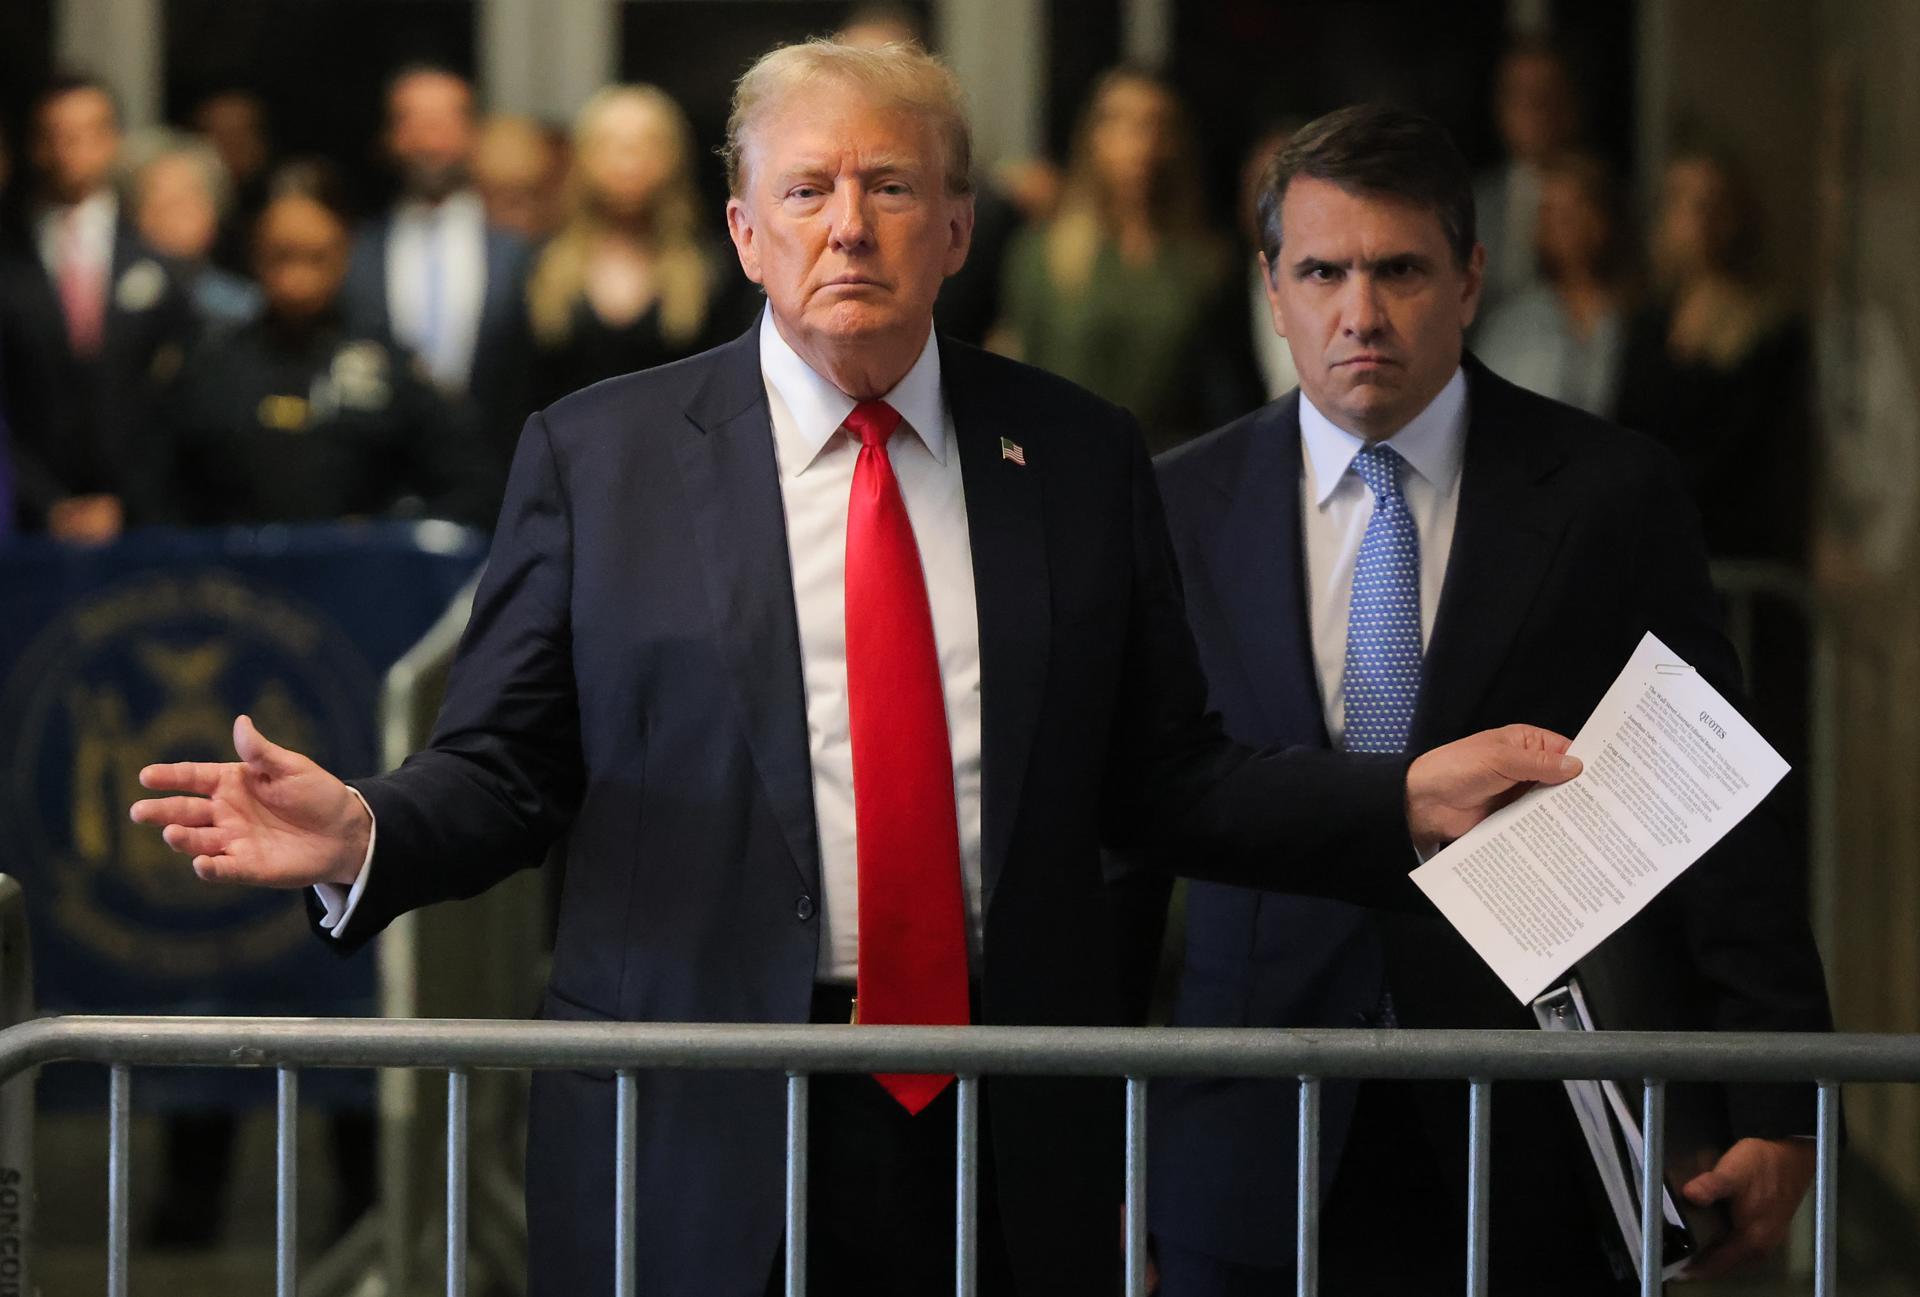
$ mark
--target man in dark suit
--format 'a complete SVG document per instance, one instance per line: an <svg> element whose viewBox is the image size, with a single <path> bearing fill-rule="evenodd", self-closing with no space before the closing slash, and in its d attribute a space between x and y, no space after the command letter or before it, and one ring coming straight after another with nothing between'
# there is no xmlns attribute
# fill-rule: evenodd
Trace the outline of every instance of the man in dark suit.
<svg viewBox="0 0 1920 1297"><path fill-rule="evenodd" d="M355 241L343 300L350 328L393 336L416 355L425 370L495 451L497 472L511 459L516 432L530 410L527 380L528 331L524 289L532 254L521 237L488 221L483 200L471 184L471 161L477 135L473 93L466 79L439 67L415 66L400 71L388 84L385 148L401 185L400 198L389 213L365 226Z"/></svg>
<svg viewBox="0 0 1920 1297"><path fill-rule="evenodd" d="M1484 270L1466 168L1443 129L1414 113L1358 107L1305 126L1269 168L1262 195L1263 264L1274 327L1291 343L1300 389L1162 459L1159 477L1212 704L1240 740L1367 751L1420 751L1500 716L1573 733L1649 629L1735 699L1739 664L1717 626L1698 523L1668 457L1648 441L1506 383L1461 351ZM1430 906L1406 913L1199 882L1187 892L1185 954L1175 1018L1180 1025L1530 1027L1533 1018ZM1455 1293L1464 1266L1465 1084L1329 1083L1322 1101L1324 1292ZM1159 1087L1152 1128L1152 1213L1167 1297L1292 1292L1296 1095L1288 1082L1196 1082ZM1676 882L1618 938L1657 943L1686 970L1673 999L1697 1005L1696 1028L1818 1030L1830 1026L1823 981L1790 864L1760 812ZM1606 1293L1621 1287L1601 1240L1614 1224L1589 1210L1582 1178L1588 1158L1559 1085L1496 1086L1491 1254L1496 1288L1515 1292ZM1811 1175L1811 1088L1743 1087L1726 1090L1736 1143L1685 1191L1695 1201L1727 1200L1737 1232L1701 1269L1712 1273L1778 1243Z"/></svg>
<svg viewBox="0 0 1920 1297"><path fill-rule="evenodd" d="M153 424L154 397L176 367L192 330L190 310L166 264L142 243L122 211L112 183L121 140L116 102L104 86L83 76L62 76L38 100L33 117L31 158L37 186L36 198L0 245L0 328L19 511L24 525L74 541L94 543L112 540L126 524L154 517L167 504L164 469L168 456Z"/></svg>
<svg viewBox="0 0 1920 1297"><path fill-rule="evenodd" d="M567 1020L1085 1024L1117 1021L1114 956L1098 843L1177 839L1200 845L1217 875L1367 899L1411 896L1412 844L1457 836L1520 780L1569 778L1564 739L1518 726L1418 757L1251 751L1226 742L1207 715L1145 452L1125 414L1056 378L933 335L932 302L970 242L969 138L952 74L924 52L811 43L769 53L739 83L730 134L729 228L743 268L769 298L764 320L740 340L687 361L593 386L533 416L522 438L487 571L432 746L393 775L348 786L237 721L238 763L148 767L144 785L196 793L135 806L204 877L320 888L321 925L355 946L405 909L482 889L566 835L569 851L546 1015ZM639 1263L651 1292L688 1297L758 1297L773 1284L781 1251L783 1098L779 1075L704 1072L640 1078ZM809 1251L816 1291L902 1297L952 1286L951 1078L853 1076L815 1081ZM1118 1280L1119 1110L1114 1083L1009 1077L987 1083L981 1275L987 1293L1107 1294ZM529 1141L529 1210L535 1292L598 1293L610 1287L614 1091L609 1076L558 1071L536 1078Z"/></svg>

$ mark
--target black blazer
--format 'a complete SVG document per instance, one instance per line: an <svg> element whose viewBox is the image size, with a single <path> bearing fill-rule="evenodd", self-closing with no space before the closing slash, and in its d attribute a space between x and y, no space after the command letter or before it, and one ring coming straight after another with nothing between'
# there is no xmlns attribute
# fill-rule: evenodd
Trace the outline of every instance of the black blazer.
<svg viewBox="0 0 1920 1297"><path fill-rule="evenodd" d="M512 457L516 435L531 409L531 343L525 296L526 280L531 267L531 251L525 241L511 231L488 225L485 243L486 277L468 389L459 412L494 455L493 473L500 474ZM392 225L391 216L367 222L354 240L341 306L351 329L382 336L394 336L388 304L387 251Z"/></svg>
<svg viewBox="0 0 1920 1297"><path fill-rule="evenodd" d="M1574 734L1648 629L1698 668L1724 695L1740 700L1738 663L1719 626L1697 519L1670 456L1646 439L1512 385L1468 357L1468 425L1457 521L1409 747L1415 753L1490 726L1523 721ZM1300 507L1302 458L1297 391L1161 459L1158 469L1211 701L1234 736L1248 742L1327 745L1305 596ZM1198 883L1189 890L1187 944L1175 1020L1183 1025L1360 1026L1390 987L1399 1021L1407 1027L1530 1028L1534 1020L1432 907L1395 915L1330 901ZM1698 982L1675 993L1695 1003L1698 1028L1820 1031L1830 1026L1822 973L1807 924L1800 878L1764 805L1633 921L1645 935L1680 946ZM1153 1228L1187 1246L1252 1265L1292 1266L1296 1105L1292 1083L1203 1083L1156 1086L1152 1158ZM1558 1084L1495 1086L1494 1256L1513 1255L1530 1224L1586 1211L1575 1160L1585 1158ZM1730 1090L1736 1136L1812 1132L1811 1090L1752 1086ZM1422 1088L1415 1100L1442 1167L1465 1169L1466 1098L1462 1084ZM1322 1174L1331 1181L1351 1115L1353 1085L1327 1085L1323 1094Z"/></svg>
<svg viewBox="0 0 1920 1297"><path fill-rule="evenodd" d="M376 814L378 851L347 941L358 944L404 909L477 892L566 836L567 859L547 1016L570 1020L806 1022L819 942L820 869L788 548L756 333L736 341L683 362L592 386L533 416L522 437L487 567L434 740L396 773L357 784ZM982 677L984 958L976 973L986 1022L1090 1025L1117 1021L1114 951L1099 843L1177 838L1201 848L1214 875L1409 904L1403 761L1304 750L1255 754L1228 743L1208 716L1151 471L1129 416L1060 379L945 339L940 352L962 466L976 583ZM776 1074L643 1075L640 1083L639 1256L651 1293L761 1297L782 1236L783 1081ZM1117 1280L1120 1116L1114 1084L1007 1077L986 1086L1009 1253L1033 1292L1107 1294ZM604 1076L550 1072L535 1080L528 1190L536 1292L605 1291L611 1267L612 1089ZM1002 437L1024 448L1025 466L1002 457Z"/></svg>
<svg viewBox="0 0 1920 1297"><path fill-rule="evenodd" d="M169 264L145 247L129 224L122 220L115 233L101 352L86 361L73 355L57 287L45 271L30 230L12 229L0 247L0 365L7 375L6 417L12 428L12 456L18 509L26 526L41 527L50 506L69 495L103 493L121 496L130 523L149 521L165 513L171 498L165 471L171 457L156 420L157 396L176 370L193 334L192 312Z"/></svg>

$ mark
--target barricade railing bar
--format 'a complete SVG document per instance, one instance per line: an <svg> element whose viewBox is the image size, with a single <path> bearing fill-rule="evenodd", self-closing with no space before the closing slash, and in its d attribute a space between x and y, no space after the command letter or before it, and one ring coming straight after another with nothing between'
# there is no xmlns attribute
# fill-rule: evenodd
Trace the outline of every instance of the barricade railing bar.
<svg viewBox="0 0 1920 1297"><path fill-rule="evenodd" d="M635 1255L636 1073L649 1070L757 1069L787 1074L785 1291L792 1297L806 1293L807 1083L812 1073L953 1073L957 1078L955 1292L963 1297L976 1293L979 1078L996 1073L1125 1079L1125 1277L1129 1297L1146 1293L1147 1098L1150 1082L1163 1077L1298 1077L1300 1117L1297 1291L1310 1297L1318 1282L1318 1117L1322 1078L1463 1079L1469 1082L1468 1294L1485 1295L1488 1274L1489 1160L1495 1081L1640 1077L1647 1150L1641 1184L1643 1294L1661 1292L1659 1181L1666 1083L1687 1081L1802 1082L1818 1085L1814 1292L1827 1297L1836 1291L1838 1088L1842 1082L1920 1082L1920 1035L1713 1033L1550 1033L1531 1031L1152 1029L1057 1027L913 1028L797 1025L224 1018L52 1017L0 1030L0 1086L37 1066L58 1062L96 1063L110 1068L109 1295L127 1293L127 1190L131 1068L146 1066L269 1067L279 1069L277 1293L294 1294L292 1127L299 1069L322 1067L430 1068L448 1077L446 1292L453 1297L466 1293L467 1088L473 1069L608 1069L616 1074L615 1278L618 1297L637 1292L639 1258Z"/></svg>
<svg viewBox="0 0 1920 1297"><path fill-rule="evenodd" d="M0 1083L0 1293L32 1294L36 1291L30 1266L34 1208L34 1097L32 1076L14 1075ZM33 1014L33 976L24 894L18 880L0 873L0 1027L27 1021Z"/></svg>

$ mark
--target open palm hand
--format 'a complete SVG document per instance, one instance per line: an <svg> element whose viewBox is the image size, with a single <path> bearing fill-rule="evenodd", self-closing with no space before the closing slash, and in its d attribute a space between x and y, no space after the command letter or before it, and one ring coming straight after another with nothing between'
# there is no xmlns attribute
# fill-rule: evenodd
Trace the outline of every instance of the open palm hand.
<svg viewBox="0 0 1920 1297"><path fill-rule="evenodd" d="M165 843L175 851L191 856L193 869L202 879L292 889L323 882L351 884L363 863L372 822L363 804L343 782L308 758L267 741L244 715L233 725L237 761L158 764L145 767L138 776L142 787L174 794L135 802L130 811L134 822L160 826Z"/></svg>

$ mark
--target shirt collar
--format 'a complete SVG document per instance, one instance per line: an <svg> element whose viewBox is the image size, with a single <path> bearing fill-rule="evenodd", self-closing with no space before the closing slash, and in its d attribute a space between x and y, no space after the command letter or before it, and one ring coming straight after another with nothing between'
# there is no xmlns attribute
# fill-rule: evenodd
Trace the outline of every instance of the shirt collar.
<svg viewBox="0 0 1920 1297"><path fill-rule="evenodd" d="M1387 443L1424 479L1443 493L1450 489L1459 472L1464 452L1467 394L1464 371L1458 367L1440 393ZM1315 505L1324 505L1346 474L1357 454L1368 444L1366 440L1343 429L1326 417L1302 391L1300 398L1300 421L1302 440L1314 472Z"/></svg>
<svg viewBox="0 0 1920 1297"><path fill-rule="evenodd" d="M43 222L56 226L70 216L88 231L109 230L116 224L118 216L118 200L113 190L109 188L95 192L74 205L44 204L41 209Z"/></svg>
<svg viewBox="0 0 1920 1297"><path fill-rule="evenodd" d="M762 315L759 339L761 371L771 397L783 405L789 417L783 430L781 419L774 422L783 473L793 477L807 470L831 441L858 402L817 373L796 353L774 325L769 307ZM936 461L944 463L947 442L939 351L930 323L928 337L916 362L898 384L882 398L898 412Z"/></svg>
<svg viewBox="0 0 1920 1297"><path fill-rule="evenodd" d="M470 189L462 189L450 194L436 205L417 199L405 199L396 207L396 216L401 222L414 223L457 221L470 223L478 220L484 223L484 206L477 192Z"/></svg>

